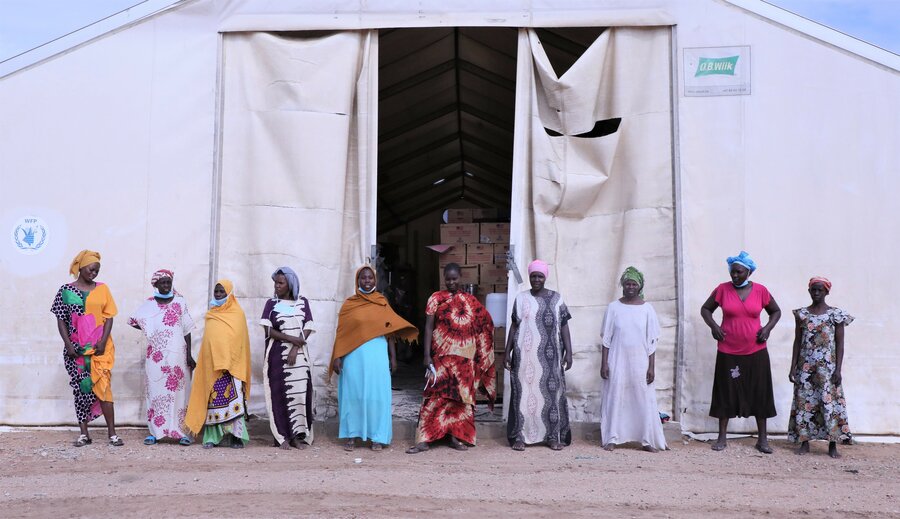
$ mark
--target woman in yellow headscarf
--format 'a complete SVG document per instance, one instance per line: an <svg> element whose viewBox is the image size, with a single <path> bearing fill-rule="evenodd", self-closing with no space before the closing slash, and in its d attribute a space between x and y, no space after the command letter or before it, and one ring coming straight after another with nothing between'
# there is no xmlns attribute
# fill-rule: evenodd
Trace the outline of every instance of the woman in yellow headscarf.
<svg viewBox="0 0 900 519"><path fill-rule="evenodd" d="M122 440L116 435L113 398L111 387L111 372L115 359L115 347L110 335L117 308L107 284L94 281L100 270L100 253L83 249L73 260L70 266L70 273L76 280L61 286L50 309L57 319L58 331L64 343L64 361L74 396L76 415L82 433L74 443L77 448L92 443L87 424L102 414L107 424L110 445L123 446Z"/></svg>
<svg viewBox="0 0 900 519"><path fill-rule="evenodd" d="M245 314L234 295L232 282L220 279L214 289L214 297L210 302L210 308L206 315L204 333L194 374L185 424L196 435L203 429L203 448L211 448L220 444L226 436L231 436L230 447L241 448L250 440L245 420L246 406L249 396L251 369L249 336Z"/></svg>

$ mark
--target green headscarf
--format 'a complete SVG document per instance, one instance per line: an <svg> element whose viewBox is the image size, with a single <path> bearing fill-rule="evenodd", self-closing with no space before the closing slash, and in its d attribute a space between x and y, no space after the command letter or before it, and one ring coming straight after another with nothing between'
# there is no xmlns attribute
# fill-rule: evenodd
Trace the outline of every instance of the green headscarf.
<svg viewBox="0 0 900 519"><path fill-rule="evenodd" d="M638 283L640 287L639 296L643 299L644 295L643 291L644 283L644 277L642 273L638 270L632 266L628 266L620 277L620 284L623 285L626 280L632 280Z"/></svg>

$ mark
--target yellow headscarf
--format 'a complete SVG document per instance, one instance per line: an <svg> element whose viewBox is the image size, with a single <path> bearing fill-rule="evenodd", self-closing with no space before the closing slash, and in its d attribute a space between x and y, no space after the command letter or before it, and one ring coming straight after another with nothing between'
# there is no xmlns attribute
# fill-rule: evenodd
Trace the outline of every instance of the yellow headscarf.
<svg viewBox="0 0 900 519"><path fill-rule="evenodd" d="M85 267L94 263L99 263L101 258L100 253L85 249L78 253L73 260L70 266L70 274L77 278L79 274L80 269Z"/></svg>
<svg viewBox="0 0 900 519"><path fill-rule="evenodd" d="M249 402L249 394L251 379L250 343L246 317L244 312L233 294L233 284L227 280L220 280L216 283L222 285L227 294L226 302L218 307L210 308L205 317L205 329L193 377L191 392L185 423L192 432L198 434L205 422L210 394L216 380L226 371L243 382L245 401Z"/></svg>

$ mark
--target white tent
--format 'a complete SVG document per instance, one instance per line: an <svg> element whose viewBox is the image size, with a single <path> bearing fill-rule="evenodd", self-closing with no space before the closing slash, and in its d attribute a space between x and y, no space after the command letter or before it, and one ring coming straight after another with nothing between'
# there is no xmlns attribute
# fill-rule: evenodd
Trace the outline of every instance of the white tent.
<svg viewBox="0 0 900 519"><path fill-rule="evenodd" d="M402 1L286 2L188 0L149 2L53 44L0 65L0 228L11 237L0 250L0 269L10 283L0 305L0 424L71 424L73 412L50 303L74 253L88 247L104 254L102 279L111 285L121 313L114 330L118 354L113 384L120 421L141 424L143 347L138 333L124 326L123 319L148 293L148 275L158 267L171 268L199 323L214 279L232 278L252 325L270 291L269 272L286 263L297 269L320 329L312 346L322 388L338 306L351 289L353 270L370 257L378 223L387 209L446 204L464 188L469 199L486 206L504 174L512 201L512 241L518 266L538 255L552 263L550 286L559 288L572 307L576 366L569 377L571 416L595 422L599 415L599 329L604 307L617 293L615 282L624 265L635 264L648 274L646 293L663 320L657 377L660 405L693 431L713 429L707 411L716 347L699 315L699 306L725 274L724 258L744 248L762 265L754 278L768 287L786 313L769 341L779 413L769 427L785 430L792 386L786 380L793 326L788 310L806 304L805 279L823 273L835 283L831 300L858 318L848 330L844 377L852 430L864 434L899 434L900 413L891 396L900 390L900 357L891 339L900 329L894 322L889 280L875 279L894 259L900 211L892 196L900 190L900 58L756 0L493 1L489 10L470 0L425 1L411 8ZM461 145L479 180L451 179L437 191L416 187L417 177L379 161L381 156L401 158L404 145L443 141L444 116L457 119ZM456 104L445 113L425 110L441 96L379 100L381 74L440 80L441 70L424 64L438 57L453 28L456 66ZM423 152L422 177L429 187L444 168L463 170ZM618 130L600 138L581 138L599 122L619 119ZM735 74L700 74L698 59L725 67L734 56ZM491 98L503 87L515 93L508 118ZM505 28L509 51L473 28ZM383 179L410 192L382 199L376 187ZM496 160L485 151L511 137L513 153ZM255 375L261 360L261 332L252 326ZM557 50L575 53L565 74L557 70ZM320 416L333 412L333 392L321 391ZM256 382L251 410L263 407ZM38 230L29 242L20 231L23 227ZM380 142L379 123L393 132ZM389 60L379 61L381 39Z"/></svg>

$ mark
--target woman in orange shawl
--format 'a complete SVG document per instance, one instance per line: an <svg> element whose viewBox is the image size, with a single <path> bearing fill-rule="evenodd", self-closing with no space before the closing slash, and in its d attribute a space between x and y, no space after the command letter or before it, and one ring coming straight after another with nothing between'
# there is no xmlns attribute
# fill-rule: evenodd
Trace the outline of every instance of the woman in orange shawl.
<svg viewBox="0 0 900 519"><path fill-rule="evenodd" d="M395 338L414 340L418 335L418 329L394 313L383 295L375 291L376 277L374 270L367 265L357 270L355 278L356 286L355 294L346 300L340 311L330 371L338 374L339 438L347 438L345 450L353 450L357 439L372 441L372 450L381 450L382 446L390 443L392 438L391 383L390 373L396 368Z"/></svg>
<svg viewBox="0 0 900 519"><path fill-rule="evenodd" d="M107 284L94 281L100 270L100 253L83 249L73 260L70 266L70 273L76 280L61 286L50 309L57 319L58 331L64 343L64 360L75 402L76 414L81 433L73 445L80 447L92 443L87 424L102 414L107 424L110 445L123 446L122 440L116 435L113 398L111 387L111 372L115 359L115 347L110 335L117 308Z"/></svg>
<svg viewBox="0 0 900 519"><path fill-rule="evenodd" d="M227 436L231 436L230 447L242 449L249 439L245 418L246 403L249 399L251 361L249 338L246 316L234 295L232 282L220 279L215 286L214 297L210 302L210 309L206 314L204 334L193 379L185 424L196 435L203 428L203 447L210 448L219 445Z"/></svg>

